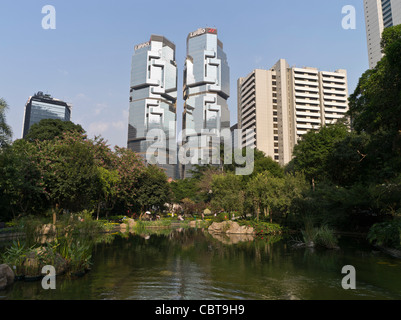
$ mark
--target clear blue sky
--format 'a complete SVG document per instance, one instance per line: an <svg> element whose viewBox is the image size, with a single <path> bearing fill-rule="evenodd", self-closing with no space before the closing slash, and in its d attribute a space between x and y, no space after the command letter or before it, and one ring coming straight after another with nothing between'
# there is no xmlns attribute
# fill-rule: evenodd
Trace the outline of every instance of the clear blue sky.
<svg viewBox="0 0 401 320"><path fill-rule="evenodd" d="M349 80L349 92L353 92L360 76L368 67L365 26L362 0L283 0L279 1L261 0L238 1L232 0L199 1L171 0L138 1L134 0L67 0L0 0L0 94L10 105L6 120L12 127L15 139L21 138L24 106L28 98L39 90L73 104L72 122L81 124L90 136L101 135L112 145L126 146L127 136L131 61L134 45L148 40L151 34L163 35L176 44L176 56L179 69L178 90L178 118L180 128L183 108L182 91L182 73L186 51L186 38L188 33L202 27L216 27L227 54L231 72L231 95L229 102L232 124L237 123L237 79L248 74L255 68L269 69L281 58L286 59L290 65L315 67L327 71L347 68ZM353 5L356 9L356 30L343 30L341 23L343 18L342 9L344 5ZM56 10L56 30L43 30L42 25L42 8L46 5L53 5Z"/></svg>

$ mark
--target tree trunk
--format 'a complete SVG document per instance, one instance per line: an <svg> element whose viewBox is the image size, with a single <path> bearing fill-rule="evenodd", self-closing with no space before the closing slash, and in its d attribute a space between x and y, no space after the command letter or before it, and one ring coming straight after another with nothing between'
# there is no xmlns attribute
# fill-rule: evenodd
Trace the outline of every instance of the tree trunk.
<svg viewBox="0 0 401 320"><path fill-rule="evenodd" d="M315 182L313 177L312 179L312 186L314 192L315 190Z"/></svg>
<svg viewBox="0 0 401 320"><path fill-rule="evenodd" d="M258 202L257 207L257 221L259 221L260 211L260 205Z"/></svg>
<svg viewBox="0 0 401 320"><path fill-rule="evenodd" d="M53 225L56 225L57 217L57 213L59 205L57 203L54 209L54 206L52 211L53 215Z"/></svg>
<svg viewBox="0 0 401 320"><path fill-rule="evenodd" d="M100 200L98 203L97 214L97 222L99 220L100 208L101 204Z"/></svg>

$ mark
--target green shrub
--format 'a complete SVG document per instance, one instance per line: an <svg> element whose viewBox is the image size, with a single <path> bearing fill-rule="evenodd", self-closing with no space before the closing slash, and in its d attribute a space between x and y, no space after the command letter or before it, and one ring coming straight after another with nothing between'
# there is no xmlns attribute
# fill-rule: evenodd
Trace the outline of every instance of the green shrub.
<svg viewBox="0 0 401 320"><path fill-rule="evenodd" d="M318 228L316 228L315 240L315 244L322 247L329 248L337 248L338 242L337 238L334 234L334 231L327 226L325 225Z"/></svg>
<svg viewBox="0 0 401 320"><path fill-rule="evenodd" d="M302 230L302 234L303 238L305 244L319 247L323 247L333 249L338 247L338 242L337 238L334 234L334 231L326 225L319 227L314 227L310 224L305 224L305 230Z"/></svg>
<svg viewBox="0 0 401 320"><path fill-rule="evenodd" d="M86 210L73 214L64 214L59 220L58 224L58 228L61 232L61 234L71 234L69 233L76 234L93 234L105 231L105 226L103 222L99 221L93 219L93 212Z"/></svg>
<svg viewBox="0 0 401 320"><path fill-rule="evenodd" d="M367 238L370 243L380 245L378 246L383 246L397 249L401 249L401 219L398 218L390 221L379 223L374 224L370 229L368 233Z"/></svg>
<svg viewBox="0 0 401 320"><path fill-rule="evenodd" d="M247 226L249 227L253 227L256 234L280 234L284 232L284 228L278 224L268 222L251 220L238 220L240 221L236 221L241 225Z"/></svg>
<svg viewBox="0 0 401 320"><path fill-rule="evenodd" d="M230 218L230 214L225 212L223 212L219 213L215 218L214 216L214 220L215 222L219 222L228 221Z"/></svg>

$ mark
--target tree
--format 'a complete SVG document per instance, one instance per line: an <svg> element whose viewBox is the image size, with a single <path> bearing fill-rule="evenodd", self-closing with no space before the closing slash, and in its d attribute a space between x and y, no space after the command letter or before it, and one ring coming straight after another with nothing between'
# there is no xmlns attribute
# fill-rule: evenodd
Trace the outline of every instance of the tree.
<svg viewBox="0 0 401 320"><path fill-rule="evenodd" d="M144 173L146 170L143 159L133 151L129 149L116 146L111 165L113 169L117 170L119 178L119 184L118 182L116 197L125 210L129 210L138 203L138 192L141 178L144 178Z"/></svg>
<svg viewBox="0 0 401 320"><path fill-rule="evenodd" d="M42 141L47 140L52 140L58 137L62 137L63 133L72 132L76 132L82 134L86 133L85 132L81 125L72 123L71 121L63 121L59 119L44 119L37 123L33 124L30 128L27 135L25 137L26 140L32 142L36 140Z"/></svg>
<svg viewBox="0 0 401 320"><path fill-rule="evenodd" d="M248 180L251 178L262 172L267 171L271 172L274 176L279 177L284 177L284 169L275 161L271 157L267 157L264 152L255 148L251 150L247 149L246 147L241 150L236 150L233 152L240 152L243 158L246 156L246 152L253 152L253 170L251 174L243 177ZM244 165L237 165L231 164L233 165L224 165L225 172L230 172L235 173L235 167L244 167ZM234 163L234 153L232 162Z"/></svg>
<svg viewBox="0 0 401 320"><path fill-rule="evenodd" d="M343 122L340 121L335 124L325 126L316 131L310 131L303 135L301 139L295 147L294 146L293 159L289 165L291 167L296 171L304 173L306 177L313 185L316 180L324 179L327 175L327 160L337 142L339 142L347 136L348 132L348 126Z"/></svg>
<svg viewBox="0 0 401 320"><path fill-rule="evenodd" d="M268 171L269 172L275 177L280 177L281 179L284 175L284 169L275 161L270 157L267 157L264 152L261 151L257 149L254 149L254 169L253 174L249 177L253 177L262 172Z"/></svg>
<svg viewBox="0 0 401 320"><path fill-rule="evenodd" d="M99 180L98 179L99 187L98 195L97 214L97 219L98 221L102 206L108 210L112 210L115 205L117 200L117 196L118 186L120 182L120 178L117 170L109 170L103 167L99 166L97 167Z"/></svg>
<svg viewBox="0 0 401 320"><path fill-rule="evenodd" d="M245 197L242 184L242 176L238 176L232 173L224 173L226 174L215 175L213 176L211 186L212 195L212 199L211 203L213 207L217 208L221 208L228 212L239 212L242 216L244 208L244 197Z"/></svg>
<svg viewBox="0 0 401 320"><path fill-rule="evenodd" d="M182 199L180 204L184 215L189 216L193 214L195 210L196 206L196 203L192 200L188 198L183 198L185 199Z"/></svg>
<svg viewBox="0 0 401 320"><path fill-rule="evenodd" d="M353 132L348 134L345 138L335 143L327 158L326 167L326 172L329 180L341 186L350 186L358 182L367 181L373 173L373 175L377 173L374 168L380 160L374 157L373 150L370 150L371 138L368 134L364 133L358 134Z"/></svg>
<svg viewBox="0 0 401 320"><path fill-rule="evenodd" d="M12 131L10 127L6 122L6 116L5 114L8 108L7 102L4 99L0 98L0 149L5 147L5 146L9 145L12 137Z"/></svg>
<svg viewBox="0 0 401 320"><path fill-rule="evenodd" d="M187 179L183 179L171 182L170 185L172 193L172 201L177 204L181 202L182 199L187 198L193 200L191 201L196 201L200 198L199 193L198 181L192 178L185 178Z"/></svg>
<svg viewBox="0 0 401 320"><path fill-rule="evenodd" d="M383 31L381 45L384 56L374 69L366 71L360 78L355 92L350 96L349 103L350 108L349 113L352 119L353 128L358 132L366 132L370 134L375 134L381 131L389 131L393 133L393 149L399 153L401 148L401 64L401 25L387 28Z"/></svg>
<svg viewBox="0 0 401 320"><path fill-rule="evenodd" d="M95 188L98 184L98 172L95 164L93 152L88 146L91 142L86 141L86 136L79 133L75 132L73 133L64 133L62 138L58 137L53 140L46 140L37 143L39 153L38 163L44 182L44 192L52 208L53 216L53 222L55 225L57 215L62 209L69 210L80 210L88 207L96 192Z"/></svg>
<svg viewBox="0 0 401 320"><path fill-rule="evenodd" d="M141 207L142 213L146 210L154 208L159 211L163 211L165 204L171 201L171 192L166 173L160 168L155 165L148 165L144 171L143 171L138 180L138 187L137 192L136 201Z"/></svg>
<svg viewBox="0 0 401 320"><path fill-rule="evenodd" d="M10 217L16 218L30 214L34 214L41 213L42 210L46 209L44 193L44 180L38 165L38 149L33 145L21 139L16 141L8 148L4 152L0 153L0 196L3 208L0 211L5 218Z"/></svg>
<svg viewBox="0 0 401 320"><path fill-rule="evenodd" d="M273 174L268 171L265 171L260 173L255 176L248 182L247 187L247 194L253 202L256 213L256 219L259 220L260 214L262 211L265 216L269 216L272 223L272 209L278 207L283 200L281 196L281 192L284 186L284 180L285 179L273 176Z"/></svg>

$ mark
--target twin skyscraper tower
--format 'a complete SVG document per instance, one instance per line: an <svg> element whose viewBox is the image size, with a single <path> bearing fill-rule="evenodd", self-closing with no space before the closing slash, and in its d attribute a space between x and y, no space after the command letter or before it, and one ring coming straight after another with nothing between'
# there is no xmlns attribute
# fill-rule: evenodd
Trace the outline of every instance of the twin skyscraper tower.
<svg viewBox="0 0 401 320"><path fill-rule="evenodd" d="M230 130L230 114L227 101L230 95L230 71L222 42L218 39L217 30L212 28L201 28L187 35L187 52L183 74L183 89L184 109L182 123L182 131L177 133L177 105L178 71L175 54L176 46L164 36L152 35L149 41L135 46L135 50L132 60L128 139L128 148L140 154L149 163L153 162L166 170L166 174L173 179L190 177L194 164L205 164L212 163L213 156L219 153L222 130ZM182 159L192 159L192 161L182 161Z"/></svg>

